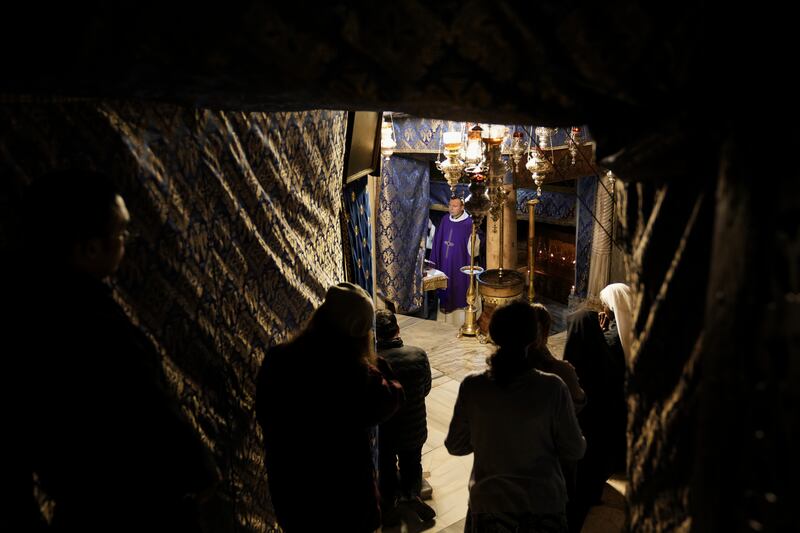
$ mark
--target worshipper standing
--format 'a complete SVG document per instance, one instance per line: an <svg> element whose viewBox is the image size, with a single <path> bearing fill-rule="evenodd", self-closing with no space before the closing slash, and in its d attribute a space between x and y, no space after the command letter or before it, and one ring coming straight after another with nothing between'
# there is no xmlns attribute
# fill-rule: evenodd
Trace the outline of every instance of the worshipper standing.
<svg viewBox="0 0 800 533"><path fill-rule="evenodd" d="M552 354L547 346L552 320L550 313L543 304L537 303L532 305L535 313L538 330L538 337L537 342L531 344L527 349L528 360L532 367L542 371L552 373L560 377L567 386L578 414L585 405L587 400L585 392L580 383L574 367L567 361L558 359Z"/></svg>
<svg viewBox="0 0 800 533"><path fill-rule="evenodd" d="M586 455L577 463L575 496L568 505L568 521L571 533L579 533L590 507L600 503L604 484L613 473L624 469L626 446L626 408L624 394L624 363L622 350L616 358L605 340L596 311L580 310L567 317L567 338L563 357L573 365L588 397L588 404L577 416L587 443Z"/></svg>
<svg viewBox="0 0 800 533"><path fill-rule="evenodd" d="M464 532L505 531L541 531L565 533L567 529L565 510L567 499L566 486L559 460L575 461L582 457L586 445L578 424L568 388L558 376L531 368L526 356L526 347L538 341L537 317L533 308L526 302L514 302L495 310L490 322L489 332L498 349L487 359L488 371L465 377L460 387L445 445L452 455L465 455L475 452L470 482L469 508Z"/></svg>
<svg viewBox="0 0 800 533"><path fill-rule="evenodd" d="M472 229L472 219L464 209L464 200L454 195L449 202L448 209L449 213L443 217L434 235L430 259L434 263L434 267L443 272L448 277L447 288L438 290L440 305L440 310L445 316L445 322L448 315L460 309L459 316L452 321L458 325L462 325L464 316L463 309L467 306L466 295L471 277L460 271L461 267L470 265L470 241ZM477 235L473 255L478 255L480 241Z"/></svg>
<svg viewBox="0 0 800 533"><path fill-rule="evenodd" d="M39 497L47 501L49 531L118 532L159 530L200 532L203 527L200 508L210 499L220 478L213 459L168 392L159 354L139 328L134 326L113 297L109 282L124 258L130 215L124 200L106 176L92 172L75 170L52 173L34 182L26 192L19 258L22 264L11 289L10 307L16 309L6 341L16 337L16 353L7 359L3 393L12 396L13 417L2 418L19 426L8 431L18 449L3 459L15 462L14 471L25 472L29 499L33 499L32 480L35 474ZM27 526L8 527L8 532L37 529L31 507L25 504ZM3 512L3 523L12 513Z"/></svg>
<svg viewBox="0 0 800 533"><path fill-rule="evenodd" d="M631 363L633 352L633 309L632 294L629 286L622 283L615 283L607 286L599 294L600 299L604 306L604 311L599 318L601 327L604 331L604 337L610 349L610 361L608 367L607 381L613 406L610 411L614 427L621 426L621 430L615 430L614 435L625 434L627 423L627 405L625 399L625 385L626 363ZM612 446L612 459L616 471L625 467L626 453L627 444L618 442Z"/></svg>
<svg viewBox="0 0 800 533"><path fill-rule="evenodd" d="M286 532L336 531L371 532L381 526L377 478L372 452L371 439L375 426L387 420L403 402L403 387L393 378L386 362L375 357L372 330L375 317L371 297L361 288L349 283L340 283L329 288L322 304L314 313L308 325L290 342L272 347L266 354L257 378L256 395L256 415L263 432L266 471L271 498L279 525Z"/></svg>
<svg viewBox="0 0 800 533"><path fill-rule="evenodd" d="M419 347L404 345L395 314L389 310L379 310L376 314L376 329L378 357L387 361L405 393L406 400L402 407L390 418L379 426L380 487L384 525L393 525L400 514L395 510L398 504L410 507L424 523L435 517L435 511L421 500L422 479L422 448L427 438L427 421L425 399L431 388L431 370L426 352Z"/></svg>
<svg viewBox="0 0 800 533"><path fill-rule="evenodd" d="M568 388L580 420L580 413L586 405L587 399L585 392L581 385L575 369L568 361L558 359L554 357L547 346L552 320L550 313L544 305L537 303L532 305L536 315L539 332L539 338L537 342L530 345L527 350L528 358L532 367L542 371L556 374L564 381ZM569 525L572 508L576 495L577 461L560 460L567 488L568 499L567 504L567 520Z"/></svg>

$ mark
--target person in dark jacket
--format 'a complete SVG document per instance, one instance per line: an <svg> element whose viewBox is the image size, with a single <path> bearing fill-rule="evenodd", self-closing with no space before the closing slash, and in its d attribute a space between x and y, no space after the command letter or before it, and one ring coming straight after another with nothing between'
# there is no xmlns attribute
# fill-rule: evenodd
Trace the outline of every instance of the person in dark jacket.
<svg viewBox="0 0 800 533"><path fill-rule="evenodd" d="M580 310L567 317L567 337L563 358L573 364L587 395L588 401L586 408L578 414L578 420L587 442L586 455L578 462L575 495L568 508L568 520L571 532L580 532L590 507L600 503L604 485L612 473L624 469L626 446L626 409L624 393L624 358L622 350L615 351L606 344L597 313L590 310Z"/></svg>
<svg viewBox="0 0 800 533"><path fill-rule="evenodd" d="M105 176L85 171L66 171L48 175L34 182L26 193L22 243L19 256L22 268L11 298L18 313L13 322L15 335L23 341L12 362L14 381L2 391L14 398L14 443L19 445L12 458L19 465L14 469L28 479L18 500L30 502L33 497L31 481L35 475L38 499L44 499L49 531L118 532L160 530L200 532L203 527L199 506L210 496L219 480L219 473L210 454L169 393L161 369L161 358L147 337L131 321L114 298L108 280L115 273L124 255L130 217L124 200ZM9 531L36 529L42 522L25 502L27 527L9 527Z"/></svg>
<svg viewBox="0 0 800 533"><path fill-rule="evenodd" d="M266 473L271 499L279 525L286 533L327 531L372 532L381 526L377 473L373 459L373 439L375 427L389 418L403 402L403 387L392 377L391 368L375 356L373 335L374 309L370 296L361 288L349 283L340 283L329 288L322 304L314 313L308 325L292 341L269 348L257 377L256 394L256 416L263 432Z"/></svg>
<svg viewBox="0 0 800 533"><path fill-rule="evenodd" d="M404 389L406 396L406 402L395 415L381 425L379 432L380 482L383 508L390 524L395 516L392 512L399 502L408 504L418 515L422 521L432 520L436 512L421 500L422 474L421 456L423 446L427 438L427 424L425 399L431 388L431 370L426 352L419 347L404 345L394 312L380 309L376 314L376 332L378 344L378 356L388 362Z"/></svg>
<svg viewBox="0 0 800 533"><path fill-rule="evenodd" d="M577 414L581 411L586 403L586 395L581 385L574 366L568 361L555 358L547 346L552 320L550 313L543 304L536 303L532 306L537 318L537 322L539 329L539 336L537 342L527 347L527 354L528 360L532 367L544 372L552 373L560 377L568 387Z"/></svg>

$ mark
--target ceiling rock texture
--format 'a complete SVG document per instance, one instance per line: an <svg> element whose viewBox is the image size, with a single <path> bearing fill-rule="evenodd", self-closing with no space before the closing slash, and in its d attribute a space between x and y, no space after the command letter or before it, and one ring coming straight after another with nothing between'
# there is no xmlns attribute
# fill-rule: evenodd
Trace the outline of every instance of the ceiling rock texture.
<svg viewBox="0 0 800 533"><path fill-rule="evenodd" d="M628 377L629 433L629 530L634 531L786 531L796 522L789 502L798 501L798 429L800 289L800 182L790 154L798 135L791 120L782 118L785 84L774 83L766 57L783 57L785 47L740 31L757 27L758 12L740 15L695 2L643 3L621 0L606 2L426 2L327 4L245 2L214 8L99 3L89 6L42 7L33 3L5 13L6 27L0 34L0 98L11 107L37 102L138 100L139 104L166 102L190 108L265 112L322 108L392 110L435 118L562 126L588 123L598 148L598 159L626 183L617 205L635 295L636 339ZM771 36L791 36L773 21ZM783 119L789 126L772 128Z"/></svg>

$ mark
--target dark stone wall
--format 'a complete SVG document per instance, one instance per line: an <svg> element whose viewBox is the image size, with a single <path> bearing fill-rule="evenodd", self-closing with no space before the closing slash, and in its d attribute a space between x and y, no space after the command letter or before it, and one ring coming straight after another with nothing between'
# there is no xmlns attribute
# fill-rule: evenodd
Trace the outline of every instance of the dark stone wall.
<svg viewBox="0 0 800 533"><path fill-rule="evenodd" d="M728 31L739 40L740 35L725 25L726 14L697 2L649 3L615 0L601 4L566 2L463 1L433 3L417 0L388 4L361 2L312 3L305 0L276 3L245 0L228 9L191 9L178 3L149 6L88 1L77 5L45 4L34 1L9 6L5 19L13 22L0 36L0 58L6 75L0 78L0 94L40 97L118 97L177 102L205 108L267 110L326 108L396 110L423 117L515 124L559 125L588 124L602 154L615 152L665 118L683 113L686 107L712 114L720 96L730 95L729 81L739 80L735 52L723 38Z"/></svg>
<svg viewBox="0 0 800 533"><path fill-rule="evenodd" d="M627 390L629 413L628 431L629 517L631 531L668 531L685 530L692 523L688 510L689 484L694 460L693 453L697 419L698 358L702 347L705 291L707 285L713 215L713 181L705 178L706 187L682 187L674 183L667 184L637 183L628 185L624 201L629 266L634 293L635 336L632 360L628 362Z"/></svg>
<svg viewBox="0 0 800 533"><path fill-rule="evenodd" d="M734 128L724 143L719 179L716 188L716 206L710 274L706 300L705 330L700 362L701 378L694 469L690 485L693 495L690 508L695 531L794 531L800 523L795 503L800 500L798 450L800 446L800 240L800 183L793 169L787 169L781 158L765 158L753 151L749 127ZM788 132L786 143L797 142L797 133Z"/></svg>

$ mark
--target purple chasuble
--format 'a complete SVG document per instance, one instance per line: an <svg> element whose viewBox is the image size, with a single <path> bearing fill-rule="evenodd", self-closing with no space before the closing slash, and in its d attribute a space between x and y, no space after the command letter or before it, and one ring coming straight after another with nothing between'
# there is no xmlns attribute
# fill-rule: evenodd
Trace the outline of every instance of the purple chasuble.
<svg viewBox="0 0 800 533"><path fill-rule="evenodd" d="M449 215L444 215L435 233L431 251L430 260L435 264L435 268L445 273L448 278L448 285L447 289L437 291L443 312L450 312L456 309L467 307L466 295L469 285L469 276L461 272L459 268L470 265L470 257L468 253L468 244L472 229L472 218L468 217L458 222L451 221Z"/></svg>

